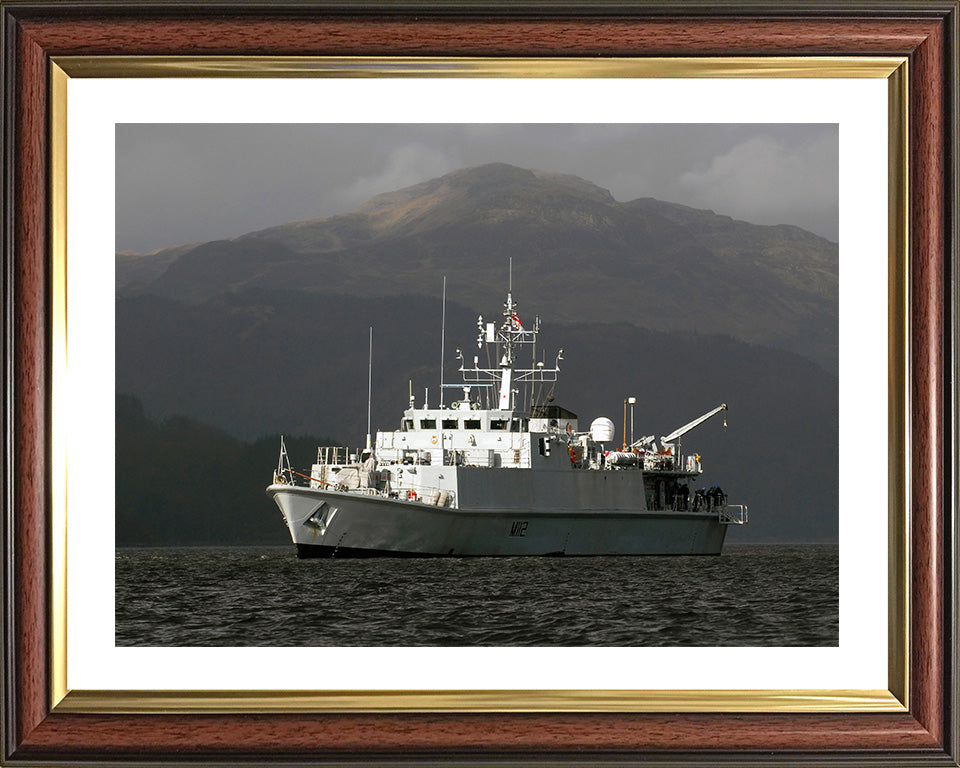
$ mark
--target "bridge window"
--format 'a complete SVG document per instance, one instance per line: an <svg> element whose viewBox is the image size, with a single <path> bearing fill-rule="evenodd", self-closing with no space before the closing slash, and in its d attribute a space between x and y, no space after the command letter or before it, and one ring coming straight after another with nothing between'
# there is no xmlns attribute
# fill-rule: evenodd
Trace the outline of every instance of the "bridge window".
<svg viewBox="0 0 960 768"><path fill-rule="evenodd" d="M413 431L413 419L403 419L401 427L401 431Z"/></svg>
<svg viewBox="0 0 960 768"><path fill-rule="evenodd" d="M436 428L436 419L422 419L420 422L420 428L423 430L432 430Z"/></svg>
<svg viewBox="0 0 960 768"><path fill-rule="evenodd" d="M458 429L458 423L457 419L442 419L442 429Z"/></svg>
<svg viewBox="0 0 960 768"><path fill-rule="evenodd" d="M507 420L503 419L496 419L490 421L490 430L506 430L507 426Z"/></svg>
<svg viewBox="0 0 960 768"><path fill-rule="evenodd" d="M481 430L481 423L479 419L464 419L464 429L469 430Z"/></svg>

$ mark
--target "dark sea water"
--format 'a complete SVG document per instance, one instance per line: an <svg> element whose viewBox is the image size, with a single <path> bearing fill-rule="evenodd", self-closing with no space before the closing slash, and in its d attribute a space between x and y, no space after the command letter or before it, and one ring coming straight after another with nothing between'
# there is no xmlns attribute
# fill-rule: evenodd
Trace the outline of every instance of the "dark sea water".
<svg viewBox="0 0 960 768"><path fill-rule="evenodd" d="M834 545L727 545L720 557L644 557L298 560L292 547L119 549L116 554L116 643L120 646L467 646L471 645L636 646L836 646L838 642L838 548Z"/></svg>

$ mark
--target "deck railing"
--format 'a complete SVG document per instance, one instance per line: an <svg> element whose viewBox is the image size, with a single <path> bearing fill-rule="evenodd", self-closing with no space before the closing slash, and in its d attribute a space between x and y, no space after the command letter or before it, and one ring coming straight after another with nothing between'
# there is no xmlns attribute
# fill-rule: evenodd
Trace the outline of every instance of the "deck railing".
<svg viewBox="0 0 960 768"><path fill-rule="evenodd" d="M719 523L724 524L743 525L748 523L748 509L747 505L723 505L717 508Z"/></svg>
<svg viewBox="0 0 960 768"><path fill-rule="evenodd" d="M318 446L316 464L325 465L343 465L358 462L361 454L361 450L344 446Z"/></svg>

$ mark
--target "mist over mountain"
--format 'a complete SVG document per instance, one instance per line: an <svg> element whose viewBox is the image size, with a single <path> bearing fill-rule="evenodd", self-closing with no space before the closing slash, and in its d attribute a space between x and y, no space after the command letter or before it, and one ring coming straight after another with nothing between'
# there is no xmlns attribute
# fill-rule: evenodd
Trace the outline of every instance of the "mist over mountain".
<svg viewBox="0 0 960 768"><path fill-rule="evenodd" d="M705 211L647 198L620 203L608 191L576 177L493 164L458 171L424 183L375 197L352 213L282 225L225 240L169 249L145 256L118 255L117 284L120 295L150 294L185 302L198 302L224 292L248 288L295 288L313 293L367 296L439 296L441 276L447 275L449 294L468 297L479 306L498 306L505 289L508 258L513 257L513 276L526 304L560 322L622 322L663 331L710 332L798 352L829 370L837 371L838 299L838 245L793 226L758 226Z"/></svg>
<svg viewBox="0 0 960 768"><path fill-rule="evenodd" d="M372 429L397 429L411 380L417 404L438 402L441 352L441 276L447 276L445 382L457 382L455 349L472 359L479 315L498 321L507 284L507 258L513 256L513 291L524 324L542 316L541 351L549 363L560 346L565 350L555 401L577 413L584 428L598 415L613 418L620 440L623 400L636 395L635 435L666 433L726 401L728 429L715 418L684 437L684 449L702 454L705 484L721 483L732 502L750 505L751 525L730 532L731 541L832 541L838 532L837 245L794 227L763 227L652 199L618 203L607 191L581 179L496 164L468 169L375 198L350 214L284 225L227 240L179 247L147 256L117 254L116 390L142 403L118 409L118 478L117 499L126 499L117 544L141 543L168 509L177 522L149 541L211 544L259 540L259 517L281 525L270 500L249 489L266 487L276 460L277 434L335 435L346 444L362 445L366 431L368 328L374 328ZM218 488L241 484L249 491L220 497ZM179 483L200 474L216 482ZM226 529L243 531L239 538L222 538ZM293 459L305 469L312 456ZM163 490L169 480L183 492Z"/></svg>

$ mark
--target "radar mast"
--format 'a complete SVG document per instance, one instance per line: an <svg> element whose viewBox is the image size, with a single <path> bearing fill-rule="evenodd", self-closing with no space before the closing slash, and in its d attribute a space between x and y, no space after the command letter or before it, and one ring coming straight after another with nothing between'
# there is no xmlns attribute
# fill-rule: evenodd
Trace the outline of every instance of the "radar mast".
<svg viewBox="0 0 960 768"><path fill-rule="evenodd" d="M561 349L552 368L545 368L543 361L536 361L536 348L540 327L540 319L538 314L531 329L525 328L518 314L518 303L514 301L512 293L512 258L508 290L503 307L503 321L498 329L494 323L485 323L482 315L478 317L477 324L479 332L477 339L478 350L482 350L485 344L495 353L493 359L498 360L497 367L480 368L478 356L474 356L472 367L468 367L461 350L456 350L463 382L455 384L443 384L443 387L483 387L496 393L496 408L500 410L516 410L515 395L519 390L513 388L517 385L529 385L532 389L535 383L556 383L559 370L559 361L563 359ZM519 352L526 345L532 347L531 368L517 368Z"/></svg>

